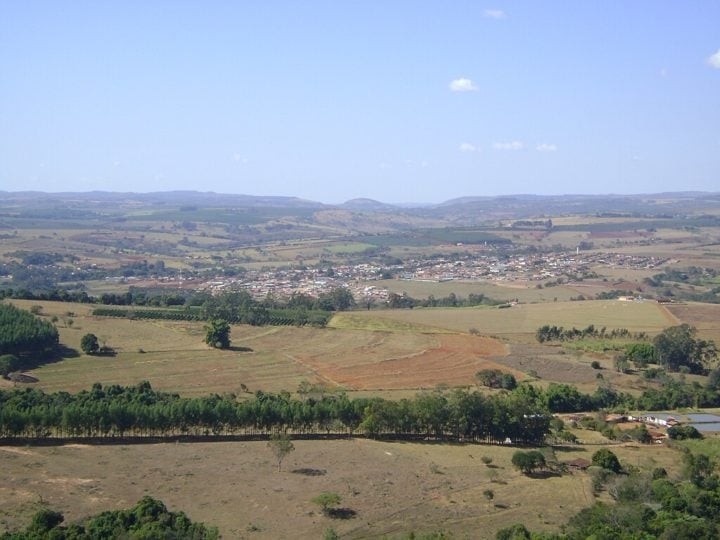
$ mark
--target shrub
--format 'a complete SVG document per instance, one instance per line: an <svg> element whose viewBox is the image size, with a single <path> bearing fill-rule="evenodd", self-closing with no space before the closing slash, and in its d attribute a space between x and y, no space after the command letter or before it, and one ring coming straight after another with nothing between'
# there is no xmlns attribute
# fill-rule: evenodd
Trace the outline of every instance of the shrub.
<svg viewBox="0 0 720 540"><path fill-rule="evenodd" d="M616 455L608 449L602 448L594 453L592 457L592 464L607 470L617 473L621 472L622 468Z"/></svg>

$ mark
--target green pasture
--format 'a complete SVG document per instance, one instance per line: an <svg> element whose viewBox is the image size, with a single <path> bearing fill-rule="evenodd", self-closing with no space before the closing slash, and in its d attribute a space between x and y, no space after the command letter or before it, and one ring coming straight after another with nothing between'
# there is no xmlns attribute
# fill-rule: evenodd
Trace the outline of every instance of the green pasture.
<svg viewBox="0 0 720 540"><path fill-rule="evenodd" d="M720 438L711 436L703 439L691 439L678 442L680 446L690 449L693 454L699 453L707 455L716 460L720 457Z"/></svg>

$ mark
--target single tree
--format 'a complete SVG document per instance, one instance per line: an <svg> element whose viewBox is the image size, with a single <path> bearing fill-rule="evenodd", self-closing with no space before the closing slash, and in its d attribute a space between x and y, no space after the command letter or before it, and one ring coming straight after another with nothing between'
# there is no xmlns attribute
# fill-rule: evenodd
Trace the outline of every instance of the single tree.
<svg viewBox="0 0 720 540"><path fill-rule="evenodd" d="M607 470L617 473L621 472L622 468L617 457L613 452L606 448L601 448L593 454L592 458L591 458L593 465L599 466Z"/></svg>
<svg viewBox="0 0 720 540"><path fill-rule="evenodd" d="M518 451L514 453L511 459L512 464L524 474L530 474L536 470L536 469L545 467L546 463L544 455L540 451L534 450L526 452L522 451Z"/></svg>
<svg viewBox="0 0 720 540"><path fill-rule="evenodd" d="M86 354L94 354L98 352L99 348L99 344L97 336L91 333L88 333L83 336L81 340L81 347L82 351Z"/></svg>
<svg viewBox="0 0 720 540"><path fill-rule="evenodd" d="M277 461L278 472L280 472L282 462L286 456L296 449L289 437L285 434L278 434L272 436L268 442L268 446L274 454Z"/></svg>
<svg viewBox="0 0 720 540"><path fill-rule="evenodd" d="M215 348L226 349L230 347L230 326L228 322L222 319L212 319L205 327L206 332L205 343Z"/></svg>
<svg viewBox="0 0 720 540"><path fill-rule="evenodd" d="M326 515L330 513L334 507L338 506L341 502L341 497L336 493L328 492L324 492L314 498L310 501L320 506L321 506L322 512Z"/></svg>
<svg viewBox="0 0 720 540"><path fill-rule="evenodd" d="M706 341L695 337L697 330L688 324L683 324L678 326L669 327L655 337L653 343L658 362L670 371L678 371L681 366L686 366L694 373L699 373L711 367L717 359L717 350L713 341Z"/></svg>

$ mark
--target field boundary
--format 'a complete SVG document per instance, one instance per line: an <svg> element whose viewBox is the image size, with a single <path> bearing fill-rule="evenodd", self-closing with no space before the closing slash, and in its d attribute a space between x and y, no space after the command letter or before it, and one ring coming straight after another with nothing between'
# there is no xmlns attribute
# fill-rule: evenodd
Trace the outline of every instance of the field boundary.
<svg viewBox="0 0 720 540"><path fill-rule="evenodd" d="M6 437L0 438L0 447L9 447L30 446L47 447L71 445L102 446L115 446L170 443L195 443L268 441L277 434L271 433L255 433L251 434L217 435L179 435L157 436L119 436L97 437ZM465 437L454 437L449 435L444 437L436 437L423 434L402 434L388 433L368 435L357 433L287 433L288 437L292 440L319 441L328 440L370 440L388 442L422 442L430 444L462 444L485 445L513 447L534 447L538 445L519 442L510 442L488 438L476 439Z"/></svg>

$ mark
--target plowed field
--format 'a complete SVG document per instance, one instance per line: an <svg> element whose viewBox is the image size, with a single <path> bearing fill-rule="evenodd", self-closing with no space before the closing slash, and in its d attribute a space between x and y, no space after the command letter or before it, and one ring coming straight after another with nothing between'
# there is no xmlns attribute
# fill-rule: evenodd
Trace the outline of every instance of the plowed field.
<svg viewBox="0 0 720 540"><path fill-rule="evenodd" d="M295 360L309 366L324 378L340 386L356 390L379 389L400 389L432 387L439 384L452 385L465 385L474 384L475 380L474 376L477 371L488 368L504 369L522 379L522 373L504 367L486 358L490 356L500 356L505 354L505 346L495 339L466 335L441 334L434 336L436 346L397 357L388 357L381 354L382 349L374 351L350 350L347 355L330 359L319 355L300 357L294 357Z"/></svg>

